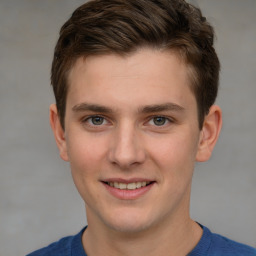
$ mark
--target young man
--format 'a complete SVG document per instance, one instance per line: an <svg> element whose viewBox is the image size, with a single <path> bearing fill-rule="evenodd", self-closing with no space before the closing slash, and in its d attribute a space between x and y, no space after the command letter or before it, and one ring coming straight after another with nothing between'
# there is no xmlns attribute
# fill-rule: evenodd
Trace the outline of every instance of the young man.
<svg viewBox="0 0 256 256"><path fill-rule="evenodd" d="M32 256L46 255L63 256L124 256L155 255L159 256L210 255L256 255L256 250L215 234L190 218L189 207L192 175L196 161L207 161L210 157L221 128L222 121L220 108L214 104L218 88L219 62L213 46L213 29L201 14L200 10L182 0L93 0L77 9L61 29L52 66L52 82L57 104L50 107L50 121L62 159L70 162L74 182L85 203L88 226L75 236L67 237L29 255Z"/></svg>

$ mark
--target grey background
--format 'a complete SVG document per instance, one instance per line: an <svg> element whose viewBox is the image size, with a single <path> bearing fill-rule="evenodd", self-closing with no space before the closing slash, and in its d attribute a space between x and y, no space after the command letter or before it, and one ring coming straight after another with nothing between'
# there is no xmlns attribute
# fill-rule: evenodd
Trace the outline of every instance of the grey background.
<svg viewBox="0 0 256 256"><path fill-rule="evenodd" d="M54 101L49 81L50 67L53 52L59 29L74 9L85 1L55 0L0 0L0 161L1 165L0 180L0 256L23 255L47 244L63 236L78 232L86 222L84 206L72 182L68 164L61 161L48 122L48 105ZM198 4L216 28L217 39L216 46L222 64L221 85L218 103L223 108L224 124L222 133L211 160L207 163L197 164L193 182L191 215L196 220L209 227L214 231L256 247L256 163L256 117L255 113L256 105L256 1L252 0L199 0L193 2Z"/></svg>

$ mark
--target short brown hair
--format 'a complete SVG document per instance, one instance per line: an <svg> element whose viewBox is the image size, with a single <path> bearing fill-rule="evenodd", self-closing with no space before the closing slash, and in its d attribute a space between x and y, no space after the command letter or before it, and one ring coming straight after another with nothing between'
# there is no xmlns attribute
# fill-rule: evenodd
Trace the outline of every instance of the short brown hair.
<svg viewBox="0 0 256 256"><path fill-rule="evenodd" d="M191 83L191 87L197 99L199 127L201 130L203 124L204 118L215 101L217 94L218 88L220 64L216 53L213 47L214 36L214 32L212 27L202 15L200 9L181 0L92 0L79 7L62 27L60 31L60 36L55 49L51 73L51 80L56 100L57 107L63 129L64 123L66 103L66 99L68 90L68 74L77 59L82 56L95 55L114 53L122 55L131 53L142 47L149 47L158 49L169 50L169 49L177 51L188 66L192 68Z"/></svg>

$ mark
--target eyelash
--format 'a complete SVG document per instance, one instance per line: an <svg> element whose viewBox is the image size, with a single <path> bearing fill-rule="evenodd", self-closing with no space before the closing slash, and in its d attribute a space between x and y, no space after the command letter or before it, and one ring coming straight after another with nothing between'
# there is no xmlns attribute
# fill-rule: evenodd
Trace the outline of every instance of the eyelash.
<svg viewBox="0 0 256 256"><path fill-rule="evenodd" d="M107 124L105 123L110 123L106 117L99 115L92 115L87 117L82 120L82 124L86 124L89 126L96 128L98 127L99 128ZM174 123L174 120L168 117L160 115L154 115L156 116L151 116L146 123L147 124L151 125L155 127L160 127L158 128L164 127L169 124L172 123ZM93 119L96 118L100 118L102 121L102 123L98 124L93 123ZM158 125L155 122L157 118L163 119L163 123ZM154 123L151 123L152 122Z"/></svg>
<svg viewBox="0 0 256 256"><path fill-rule="evenodd" d="M158 115L150 117L148 121L146 122L148 123L153 122L153 124L151 124L152 126L160 128L163 127L167 126L169 124L174 122L174 120L168 117L160 115ZM163 121L163 124L157 125L155 122L157 118L163 119L164 123Z"/></svg>
<svg viewBox="0 0 256 256"><path fill-rule="evenodd" d="M104 123L105 122L107 122L107 119L104 117L100 115L95 115L87 117L86 118L82 120L83 125L84 124L88 124L89 126L96 127L98 126L99 127L105 124ZM98 124L94 124L92 120L95 118L99 118L101 119L103 123L102 123L97 125Z"/></svg>

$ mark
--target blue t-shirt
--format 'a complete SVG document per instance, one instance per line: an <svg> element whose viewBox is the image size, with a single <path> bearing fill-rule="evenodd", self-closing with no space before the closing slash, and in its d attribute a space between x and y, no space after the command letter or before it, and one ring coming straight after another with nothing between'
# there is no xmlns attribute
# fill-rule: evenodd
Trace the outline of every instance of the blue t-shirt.
<svg viewBox="0 0 256 256"><path fill-rule="evenodd" d="M236 242L217 234L212 233L207 227L201 226L203 229L203 234L199 242L195 248L187 256L256 256L256 249L246 245ZM57 242L51 244L47 247L43 248L32 253L26 256L87 256L83 248L82 241L82 235L85 229L84 227L77 235L63 238Z"/></svg>

